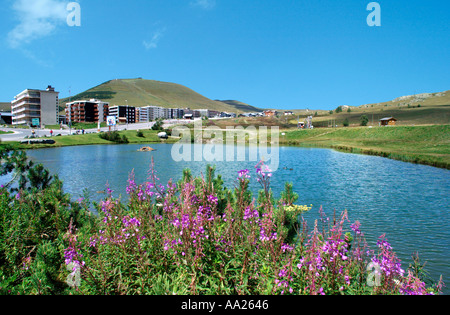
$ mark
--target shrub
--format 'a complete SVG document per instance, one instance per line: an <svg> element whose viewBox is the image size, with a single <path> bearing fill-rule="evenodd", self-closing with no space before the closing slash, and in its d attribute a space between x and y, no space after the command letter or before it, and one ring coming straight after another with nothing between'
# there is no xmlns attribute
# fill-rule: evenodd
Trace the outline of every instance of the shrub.
<svg viewBox="0 0 450 315"><path fill-rule="evenodd" d="M164 130L163 125L163 121L160 119L158 119L152 127L151 129L155 131L162 131Z"/></svg>
<svg viewBox="0 0 450 315"><path fill-rule="evenodd" d="M363 126L367 126L368 122L369 122L369 118L365 115L363 115L362 117L361 115L360 121L360 125Z"/></svg>
<svg viewBox="0 0 450 315"><path fill-rule="evenodd" d="M120 133L117 131L113 131L113 132L100 133L99 137L105 140L113 142L120 144L125 144L129 143L129 142L128 138L124 135L120 136Z"/></svg>
<svg viewBox="0 0 450 315"><path fill-rule="evenodd" d="M87 222L93 218L88 210L78 203L71 202L69 195L63 193L62 183L56 176L49 178L43 186L41 181L38 185L34 176L29 183L25 177L24 188L19 190L15 189L9 190L5 187L0 187L0 294L22 294L69 294L68 287L64 281L65 270L62 263L64 259L64 236L70 223L76 224L80 229L88 226ZM7 163L19 155L13 154L3 156Z"/></svg>

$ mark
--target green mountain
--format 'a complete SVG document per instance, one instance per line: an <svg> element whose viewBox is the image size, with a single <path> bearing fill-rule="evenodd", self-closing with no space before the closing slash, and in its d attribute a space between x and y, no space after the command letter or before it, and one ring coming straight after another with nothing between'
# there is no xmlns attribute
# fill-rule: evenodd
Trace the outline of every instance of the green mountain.
<svg viewBox="0 0 450 315"><path fill-rule="evenodd" d="M109 81L69 98L60 99L60 104L62 108L70 101L81 100L98 99L110 103L111 106L116 105L128 105L137 107L152 106L159 106L165 108L178 108L207 109L220 111L242 113L244 108L222 102L214 101L203 96L189 88L179 84L149 80L139 78L137 79L118 79Z"/></svg>
<svg viewBox="0 0 450 315"><path fill-rule="evenodd" d="M264 110L242 102L234 100L216 100L216 102L221 102L228 105L233 107L236 108L237 111L248 112L261 112Z"/></svg>

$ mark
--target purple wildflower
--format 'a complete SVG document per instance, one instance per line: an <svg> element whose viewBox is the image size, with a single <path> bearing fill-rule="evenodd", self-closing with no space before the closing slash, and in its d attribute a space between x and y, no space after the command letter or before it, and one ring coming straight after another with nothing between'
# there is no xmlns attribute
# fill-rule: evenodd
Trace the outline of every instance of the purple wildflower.
<svg viewBox="0 0 450 315"><path fill-rule="evenodd" d="M250 178L249 172L250 173L248 169L244 170L239 171L239 178L247 179L251 179Z"/></svg>
<svg viewBox="0 0 450 315"><path fill-rule="evenodd" d="M209 195L211 196L208 196L208 202L209 202L216 205L218 204L218 198L213 195Z"/></svg>

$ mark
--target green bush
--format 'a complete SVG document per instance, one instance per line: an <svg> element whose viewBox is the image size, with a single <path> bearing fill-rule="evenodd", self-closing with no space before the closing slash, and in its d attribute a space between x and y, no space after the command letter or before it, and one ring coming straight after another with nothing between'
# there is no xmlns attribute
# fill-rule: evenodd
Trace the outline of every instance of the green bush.
<svg viewBox="0 0 450 315"><path fill-rule="evenodd" d="M88 210L78 203L71 201L71 197L62 191L62 182L55 176L45 181L45 185L32 176L34 181L28 182L26 174L30 170L22 169L25 174L22 190L10 190L6 187L0 187L0 294L22 294L30 295L41 294L69 294L69 289L65 282L64 250L66 246L64 238L71 221L80 228L89 226L88 222L92 222L93 217ZM19 154L11 154L3 156L6 161ZM15 173L21 172L15 169Z"/></svg>
<svg viewBox="0 0 450 315"><path fill-rule="evenodd" d="M160 119L158 119L152 127L152 130L157 131L162 131L164 130L163 125L163 121Z"/></svg>
<svg viewBox="0 0 450 315"><path fill-rule="evenodd" d="M363 115L362 117L361 115L360 121L360 125L363 126L367 126L368 122L369 122L369 118L365 115Z"/></svg>
<svg viewBox="0 0 450 315"><path fill-rule="evenodd" d="M108 141L114 142L120 144L125 144L129 143L129 142L128 138L124 135L120 136L120 133L117 131L113 131L111 132L102 133L98 136L101 138Z"/></svg>

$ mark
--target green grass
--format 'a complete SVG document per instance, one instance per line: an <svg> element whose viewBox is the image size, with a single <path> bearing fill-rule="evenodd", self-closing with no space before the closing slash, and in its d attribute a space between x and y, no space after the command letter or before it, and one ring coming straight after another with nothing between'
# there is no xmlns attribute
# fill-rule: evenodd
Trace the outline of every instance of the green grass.
<svg viewBox="0 0 450 315"><path fill-rule="evenodd" d="M11 145L17 149L23 149L23 150L70 146L91 145L109 145L114 143L100 138L98 133L91 133L93 134L77 135L59 137L55 137L51 138L57 143L51 145L49 144L39 144L33 145L21 144L18 142L5 142L0 145L4 145L8 144ZM165 143L173 143L179 140L170 138L164 141L160 140L157 135L159 131L145 130L141 130L144 136L145 137L137 137L137 131L133 130L128 131L119 131L120 136L125 135L128 139L130 144L140 144Z"/></svg>
<svg viewBox="0 0 450 315"><path fill-rule="evenodd" d="M79 130L86 129L97 129L98 127L98 123L73 123L72 125L72 129L76 129L75 128ZM107 127L106 121L100 124L100 128Z"/></svg>
<svg viewBox="0 0 450 315"><path fill-rule="evenodd" d="M385 107L363 108L353 109L351 113L345 112L331 115L327 114L321 115L313 118L313 123L315 127L324 127L331 126L331 121L341 127L345 119L349 120L351 126L359 126L361 116L366 115L369 119L369 125L375 126L379 126L379 120L386 117L394 117L398 120L397 125L403 126L412 125L425 125L450 124L450 105L429 105L431 106L426 106L410 108L404 107L393 107L395 106ZM296 121L290 121L291 124L295 125ZM304 116L300 118L303 120Z"/></svg>
<svg viewBox="0 0 450 315"><path fill-rule="evenodd" d="M60 125L58 124L56 125L47 125L46 124L45 129L50 130L55 130L53 131L58 130L60 129Z"/></svg>
<svg viewBox="0 0 450 315"><path fill-rule="evenodd" d="M450 169L450 125L436 125L434 126L403 126L380 128L381 127L373 128L362 127L356 128L344 128L330 129L326 128L310 130L288 131L285 136L280 136L280 142L283 144L304 146L311 147L323 147L332 148L349 152L381 156L393 159L409 162L423 164Z"/></svg>
<svg viewBox="0 0 450 315"><path fill-rule="evenodd" d="M242 112L234 107L222 102L217 102L203 96L187 87L178 84L158 81L141 79L121 79L108 81L70 98L71 101L95 98L104 101L111 103L109 104L124 105L128 104L131 106L141 107L150 105L168 108L174 107L179 108L204 109L232 112ZM61 109L63 109L65 103L69 102L69 98L60 99Z"/></svg>

